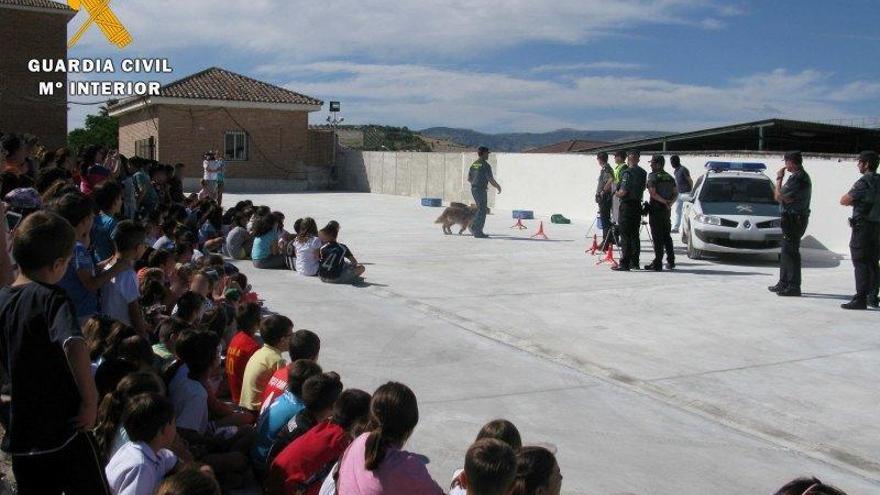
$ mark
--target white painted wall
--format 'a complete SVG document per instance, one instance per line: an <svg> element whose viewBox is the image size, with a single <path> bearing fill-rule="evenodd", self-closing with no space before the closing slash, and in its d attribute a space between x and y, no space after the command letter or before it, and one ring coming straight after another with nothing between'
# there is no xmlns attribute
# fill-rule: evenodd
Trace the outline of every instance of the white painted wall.
<svg viewBox="0 0 880 495"><path fill-rule="evenodd" d="M559 213L579 222L591 223L597 214L594 196L599 170L595 155L577 154L546 154L496 153L491 158L497 180L503 188L503 194L492 197L494 189L490 188L490 205L499 212L517 209L535 210L536 215L544 217ZM340 172L348 189L369 192L419 197L430 196L443 198L445 202L458 201L471 202L466 176L468 167L476 155L468 153L358 153L349 151L350 156ZM839 200L859 177L854 157L808 157L804 164L813 181L812 217L806 234L834 252L847 255L850 230L846 220L852 211L839 205ZM681 154L682 164L689 168L695 180L704 173L706 161L747 161L762 162L768 165L767 175L773 178L782 164L782 154ZM642 165L647 168L648 156L643 156Z"/></svg>

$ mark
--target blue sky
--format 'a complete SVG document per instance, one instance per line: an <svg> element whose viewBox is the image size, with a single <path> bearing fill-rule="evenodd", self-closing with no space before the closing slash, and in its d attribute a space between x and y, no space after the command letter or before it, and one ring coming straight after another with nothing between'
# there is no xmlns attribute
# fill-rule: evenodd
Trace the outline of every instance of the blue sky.
<svg viewBox="0 0 880 495"><path fill-rule="evenodd" d="M375 123L422 128L432 126L466 127L488 132L553 130L558 128L687 130L772 117L827 121L835 119L880 122L880 8L875 0L559 0L549 1L527 0L327 0L320 2L269 0L117 0L110 4L133 35L135 43L121 52L109 46L95 28L69 53L69 57L169 57L176 73L155 78L165 83L211 66L219 66L329 101L341 99L346 123ZM71 127L79 125L89 108L74 106L70 114ZM84 19L82 13L69 24L73 33ZM105 75L85 75L76 78L113 79ZM313 122L322 121L327 112L312 115Z"/></svg>

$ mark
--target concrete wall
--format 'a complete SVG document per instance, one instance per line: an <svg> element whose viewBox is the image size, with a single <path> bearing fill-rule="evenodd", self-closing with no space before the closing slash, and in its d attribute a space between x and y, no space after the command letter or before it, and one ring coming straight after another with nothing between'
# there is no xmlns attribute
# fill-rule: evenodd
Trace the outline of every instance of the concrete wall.
<svg viewBox="0 0 880 495"><path fill-rule="evenodd" d="M491 160L496 177L504 192L496 197L491 187L490 205L497 210L529 209L544 217L558 212L578 222L591 223L597 214L597 208L593 200L599 171L595 155L577 154L534 154L501 153L493 155ZM472 202L466 179L468 167L476 157L470 153L355 152L348 150L340 157L339 188L346 190L418 197L442 197L446 203L453 201ZM806 156L804 164L813 181L812 214L805 244L812 247L822 246L837 253L848 254L849 230L846 220L852 209L839 206L839 200L859 177L853 156ZM782 164L782 154L746 154L725 153L681 155L683 165L689 168L695 180L704 173L706 161L758 161L768 165L767 175L773 178ZM643 166L647 167L647 157L643 157Z"/></svg>

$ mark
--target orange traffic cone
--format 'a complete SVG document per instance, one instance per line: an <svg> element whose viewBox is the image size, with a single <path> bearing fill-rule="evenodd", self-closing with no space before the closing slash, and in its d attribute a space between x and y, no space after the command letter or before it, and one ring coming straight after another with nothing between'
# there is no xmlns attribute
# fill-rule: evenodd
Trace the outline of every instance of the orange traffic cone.
<svg viewBox="0 0 880 495"><path fill-rule="evenodd" d="M597 251L598 253L601 249L597 241L597 236L598 235L594 234L592 246L588 248L585 252L589 253L591 255L595 255Z"/></svg>
<svg viewBox="0 0 880 495"><path fill-rule="evenodd" d="M543 221L541 221L539 227L538 232L531 236L532 239L539 239L548 240L547 236L544 232Z"/></svg>
<svg viewBox="0 0 880 495"><path fill-rule="evenodd" d="M511 227L509 228L514 229L524 230L528 228L522 223L522 219L521 218L517 218L517 222Z"/></svg>
<svg viewBox="0 0 880 495"><path fill-rule="evenodd" d="M596 265L598 265L607 262L611 263L613 267L618 267L618 262L614 258L614 250L613 245L609 244L605 254L605 257L597 262Z"/></svg>

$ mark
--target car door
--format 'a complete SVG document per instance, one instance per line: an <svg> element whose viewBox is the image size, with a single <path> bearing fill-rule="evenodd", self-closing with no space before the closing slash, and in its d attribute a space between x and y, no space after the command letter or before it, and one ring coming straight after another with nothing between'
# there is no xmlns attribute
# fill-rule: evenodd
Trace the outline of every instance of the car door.
<svg viewBox="0 0 880 495"><path fill-rule="evenodd" d="M683 208L683 214L684 224L682 227L682 233L689 232L690 224L693 217L697 212L695 206L700 193L700 189L702 186L704 181L705 175L701 175L695 182L691 192L692 196L692 201L684 203Z"/></svg>

